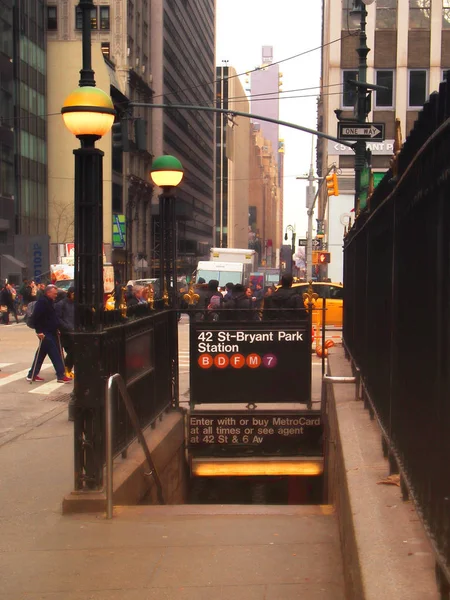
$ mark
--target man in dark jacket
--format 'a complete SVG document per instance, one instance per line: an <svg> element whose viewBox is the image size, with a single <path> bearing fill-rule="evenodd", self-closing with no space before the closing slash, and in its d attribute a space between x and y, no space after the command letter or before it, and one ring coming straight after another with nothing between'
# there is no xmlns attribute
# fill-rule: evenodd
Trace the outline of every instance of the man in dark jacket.
<svg viewBox="0 0 450 600"><path fill-rule="evenodd" d="M293 280L292 275L286 274L281 277L281 286L271 295L265 297L263 319L266 320L284 320L288 321L305 319L308 317L304 308L302 297L292 289ZM285 309L292 309L290 310L283 310Z"/></svg>
<svg viewBox="0 0 450 600"><path fill-rule="evenodd" d="M59 328L61 332L61 342L66 353L65 364L67 374L69 377L74 365L73 354L73 338L72 334L75 328L74 319L74 294L75 290L74 286L70 286L67 291L67 295L60 301L55 304L55 309L59 323Z"/></svg>
<svg viewBox="0 0 450 600"><path fill-rule="evenodd" d="M36 333L40 341L39 347L27 377L27 381L43 381L39 374L44 359L48 355L55 369L58 383L68 383L73 381L65 375L65 370L58 337L59 333L59 322L56 313L54 303L58 293L58 288L53 285L47 285L43 291L42 295L38 297L32 315L33 322Z"/></svg>
<svg viewBox="0 0 450 600"><path fill-rule="evenodd" d="M246 293L246 288L241 284L236 284L233 288L232 294L230 299L224 303L224 308L229 310L229 312L225 314L227 320L246 321L254 320L256 317L256 311L248 309L253 309L254 305L252 297L248 297Z"/></svg>
<svg viewBox="0 0 450 600"><path fill-rule="evenodd" d="M4 325L9 325L9 312L12 312L14 316L17 324L18 323L18 319L14 303L15 296L15 292L12 287L6 279L0 293L0 305L6 306L7 310L2 313Z"/></svg>

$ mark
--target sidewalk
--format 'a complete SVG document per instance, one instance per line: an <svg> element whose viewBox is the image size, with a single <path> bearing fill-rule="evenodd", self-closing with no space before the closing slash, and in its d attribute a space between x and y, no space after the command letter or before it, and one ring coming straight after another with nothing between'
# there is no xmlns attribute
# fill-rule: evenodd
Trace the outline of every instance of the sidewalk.
<svg viewBox="0 0 450 600"><path fill-rule="evenodd" d="M97 515L62 517L60 513L61 498L73 486L73 433L64 411L0 448L0 581L0 600L229 600L288 600L295 598L306 600L344 600L343 580L337 523L330 507L274 506L227 506L119 507L112 522Z"/></svg>

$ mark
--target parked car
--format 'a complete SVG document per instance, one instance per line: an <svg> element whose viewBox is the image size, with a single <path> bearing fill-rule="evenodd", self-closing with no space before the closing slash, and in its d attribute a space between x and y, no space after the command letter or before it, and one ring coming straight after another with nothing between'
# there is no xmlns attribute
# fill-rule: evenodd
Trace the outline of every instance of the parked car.
<svg viewBox="0 0 450 600"><path fill-rule="evenodd" d="M315 304L316 309L313 313L313 324L320 327L322 322L322 315L323 299L326 298L326 313L325 320L326 326L330 326L342 328L343 316L343 285L339 283L321 282L312 282L313 292L318 294L318 298ZM293 283L292 288L297 293L302 294L307 292L310 284L306 282L300 282L298 283Z"/></svg>

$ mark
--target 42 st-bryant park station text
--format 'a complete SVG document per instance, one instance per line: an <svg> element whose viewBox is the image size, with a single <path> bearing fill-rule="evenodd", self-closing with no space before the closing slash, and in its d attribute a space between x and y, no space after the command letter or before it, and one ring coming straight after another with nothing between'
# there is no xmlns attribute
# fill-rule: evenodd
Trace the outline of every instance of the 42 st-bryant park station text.
<svg viewBox="0 0 450 600"><path fill-rule="evenodd" d="M207 352L214 353L224 352L228 353L239 352L239 342L250 344L257 342L300 342L304 341L304 332L298 331L283 331L255 332L237 331L233 332L227 331L203 331L198 334L198 352L201 353ZM214 334L216 334L217 340L214 339Z"/></svg>

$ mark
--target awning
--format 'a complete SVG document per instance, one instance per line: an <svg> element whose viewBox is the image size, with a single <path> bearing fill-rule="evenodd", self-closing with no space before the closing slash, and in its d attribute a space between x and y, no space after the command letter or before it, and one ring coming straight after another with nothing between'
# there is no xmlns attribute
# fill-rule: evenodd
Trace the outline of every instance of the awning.
<svg viewBox="0 0 450 600"><path fill-rule="evenodd" d="M7 254L0 255L0 259L5 259L11 263L11 264L20 269L26 269L27 265L12 256Z"/></svg>

